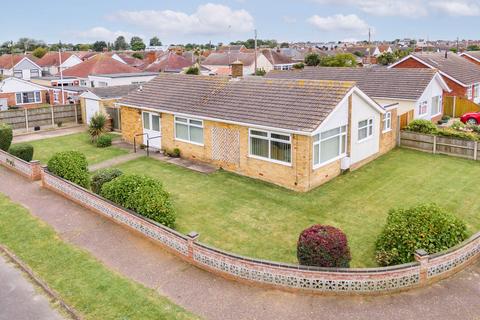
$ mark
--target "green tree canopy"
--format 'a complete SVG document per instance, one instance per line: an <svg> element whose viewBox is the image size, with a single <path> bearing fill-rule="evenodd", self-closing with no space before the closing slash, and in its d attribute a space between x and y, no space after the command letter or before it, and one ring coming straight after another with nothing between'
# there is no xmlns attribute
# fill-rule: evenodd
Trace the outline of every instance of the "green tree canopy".
<svg viewBox="0 0 480 320"><path fill-rule="evenodd" d="M97 52L101 52L108 47L106 42L104 41L97 41L92 45L92 49Z"/></svg>
<svg viewBox="0 0 480 320"><path fill-rule="evenodd" d="M304 61L307 66L318 66L320 63L320 56L316 53L310 53L306 55Z"/></svg>
<svg viewBox="0 0 480 320"><path fill-rule="evenodd" d="M393 63L397 60L396 56L392 53L388 52L385 52L383 53L377 57L377 60L378 64L385 65L389 65Z"/></svg>
<svg viewBox="0 0 480 320"><path fill-rule="evenodd" d="M319 65L327 67L356 67L357 65L357 61L355 56L349 53L340 53L333 56L327 56L320 58L320 60Z"/></svg>
<svg viewBox="0 0 480 320"><path fill-rule="evenodd" d="M151 46L162 46L162 43L157 36L155 36L150 39L149 44Z"/></svg>
<svg viewBox="0 0 480 320"><path fill-rule="evenodd" d="M146 46L144 42L141 38L137 36L133 36L130 41L130 45L132 50L136 51L140 51L145 50Z"/></svg>
<svg viewBox="0 0 480 320"><path fill-rule="evenodd" d="M118 36L115 41L114 44L114 49L117 50L124 50L128 49L128 43L126 41L124 36Z"/></svg>
<svg viewBox="0 0 480 320"><path fill-rule="evenodd" d="M32 52L33 56L38 57L36 58L41 58L46 54L48 50L47 49L42 47L39 47L37 48Z"/></svg>
<svg viewBox="0 0 480 320"><path fill-rule="evenodd" d="M480 51L480 46L478 45L469 45L467 48L468 51Z"/></svg>

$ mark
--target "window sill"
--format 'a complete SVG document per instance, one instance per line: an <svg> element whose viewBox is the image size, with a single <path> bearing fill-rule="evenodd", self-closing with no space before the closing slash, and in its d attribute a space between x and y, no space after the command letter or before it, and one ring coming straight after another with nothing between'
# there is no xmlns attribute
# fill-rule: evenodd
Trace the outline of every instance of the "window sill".
<svg viewBox="0 0 480 320"><path fill-rule="evenodd" d="M358 139L357 144L360 144L368 141L373 139L373 133L372 135L368 137L361 140L359 140Z"/></svg>
<svg viewBox="0 0 480 320"><path fill-rule="evenodd" d="M335 158L329 160L323 163L319 164L313 166L313 170L317 170L322 168L343 158L346 157L346 154L343 154Z"/></svg>
<svg viewBox="0 0 480 320"><path fill-rule="evenodd" d="M382 131L382 134L388 133L392 131L391 127L390 129L389 129Z"/></svg>
<svg viewBox="0 0 480 320"><path fill-rule="evenodd" d="M289 167L292 167L292 163L285 162L271 159L262 157L249 154L248 157L253 159L260 160L273 163L278 164Z"/></svg>
<svg viewBox="0 0 480 320"><path fill-rule="evenodd" d="M190 144L198 146L204 147L204 144L202 143L193 142L191 141L177 138L173 139L176 141L180 141L181 142Z"/></svg>

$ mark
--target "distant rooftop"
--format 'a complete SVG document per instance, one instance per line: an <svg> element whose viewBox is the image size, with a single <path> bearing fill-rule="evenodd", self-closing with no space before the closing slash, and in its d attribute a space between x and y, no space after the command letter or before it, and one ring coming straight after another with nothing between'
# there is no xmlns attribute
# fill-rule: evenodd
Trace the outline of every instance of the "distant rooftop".
<svg viewBox="0 0 480 320"><path fill-rule="evenodd" d="M136 73L126 73L106 74L93 74L90 76L94 76L108 78L120 78L129 77L148 76L154 76L158 75L158 72L138 72Z"/></svg>

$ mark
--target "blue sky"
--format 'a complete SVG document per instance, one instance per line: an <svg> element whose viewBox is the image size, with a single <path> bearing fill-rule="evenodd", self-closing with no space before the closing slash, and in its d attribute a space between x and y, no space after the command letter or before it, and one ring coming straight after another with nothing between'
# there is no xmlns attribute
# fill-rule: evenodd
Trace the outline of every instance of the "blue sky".
<svg viewBox="0 0 480 320"><path fill-rule="evenodd" d="M462 39L476 39L480 28L480 0L298 0L294 1L272 0L220 0L216 1L180 0L149 1L145 0L102 0L64 1L49 0L38 6L38 1L17 1L2 2L3 14L0 41L14 40L24 36L52 42L62 41L78 43L99 40L112 40L121 33L126 36L139 35L146 39L157 34L165 44L193 42L204 43L211 41L215 43L252 37L254 28L258 29L259 38L272 38L282 41L321 41L355 39L366 39L369 26L374 30L373 35L375 40L402 38L454 39L458 36Z"/></svg>

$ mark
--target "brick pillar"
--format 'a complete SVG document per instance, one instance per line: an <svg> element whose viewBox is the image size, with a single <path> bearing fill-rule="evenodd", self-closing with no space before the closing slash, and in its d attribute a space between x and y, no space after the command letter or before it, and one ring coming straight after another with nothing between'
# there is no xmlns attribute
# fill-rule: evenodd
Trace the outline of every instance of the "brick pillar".
<svg viewBox="0 0 480 320"><path fill-rule="evenodd" d="M34 161L30 161L30 162L32 169L32 174L30 178L34 181L40 180L41 178L42 167L40 161L36 160L32 160Z"/></svg>
<svg viewBox="0 0 480 320"><path fill-rule="evenodd" d="M427 280L428 273L429 255L426 251L422 249L419 249L415 251L414 257L416 261L420 263L420 273L419 284L422 285L426 284Z"/></svg>
<svg viewBox="0 0 480 320"><path fill-rule="evenodd" d="M47 170L47 166L40 166L40 170L41 184L42 187L46 187L45 184L45 171Z"/></svg>
<svg viewBox="0 0 480 320"><path fill-rule="evenodd" d="M188 258L193 261L193 246L199 237L199 233L193 231L188 234L187 233L188 243Z"/></svg>

